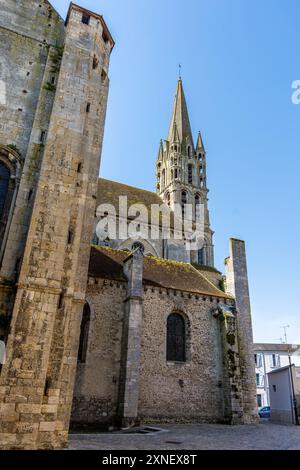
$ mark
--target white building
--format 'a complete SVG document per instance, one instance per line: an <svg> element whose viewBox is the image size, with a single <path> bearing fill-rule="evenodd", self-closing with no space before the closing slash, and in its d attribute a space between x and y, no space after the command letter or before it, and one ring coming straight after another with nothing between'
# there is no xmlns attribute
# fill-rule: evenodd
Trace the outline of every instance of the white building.
<svg viewBox="0 0 300 470"><path fill-rule="evenodd" d="M293 365L287 366L276 369L268 373L269 390L271 411L271 420L275 422L280 422L290 424L298 424L297 416L299 416L300 408L300 367L296 367Z"/></svg>
<svg viewBox="0 0 300 470"><path fill-rule="evenodd" d="M300 345L282 344L260 343L255 343L254 346L256 373L257 397L257 402L258 406L270 406L270 398L268 378L268 373L276 369L290 365L289 364L289 354L291 358L291 362L297 366L300 366Z"/></svg>

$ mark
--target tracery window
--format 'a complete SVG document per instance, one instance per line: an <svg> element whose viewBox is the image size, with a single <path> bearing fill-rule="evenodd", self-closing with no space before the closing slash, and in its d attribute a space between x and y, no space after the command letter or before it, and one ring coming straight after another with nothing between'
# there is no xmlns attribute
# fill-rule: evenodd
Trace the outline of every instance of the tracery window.
<svg viewBox="0 0 300 470"><path fill-rule="evenodd" d="M186 361L186 340L185 323L184 318L179 313L173 313L168 316L167 322L167 361L184 362Z"/></svg>

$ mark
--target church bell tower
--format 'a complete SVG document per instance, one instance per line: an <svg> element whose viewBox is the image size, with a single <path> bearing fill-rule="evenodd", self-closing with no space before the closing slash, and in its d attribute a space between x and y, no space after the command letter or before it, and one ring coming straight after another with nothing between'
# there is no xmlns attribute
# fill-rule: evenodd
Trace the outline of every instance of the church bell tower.
<svg viewBox="0 0 300 470"><path fill-rule="evenodd" d="M213 236L213 232L210 227L208 204L208 194L206 172L206 152L203 143L201 133L198 134L196 146L194 144L183 86L181 77L179 78L177 86L169 131L167 140L160 142L156 168L156 189L157 193L172 210L176 203L182 205L182 213L184 216L186 203L192 205L192 218L194 223L196 219L197 207L200 203L203 207L204 217L204 244L200 249L191 253L191 262L201 265L214 267Z"/></svg>

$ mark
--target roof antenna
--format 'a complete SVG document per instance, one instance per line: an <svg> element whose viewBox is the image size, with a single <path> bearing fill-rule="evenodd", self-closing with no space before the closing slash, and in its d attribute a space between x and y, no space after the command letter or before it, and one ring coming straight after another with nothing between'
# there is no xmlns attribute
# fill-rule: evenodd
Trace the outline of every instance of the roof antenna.
<svg viewBox="0 0 300 470"><path fill-rule="evenodd" d="M183 79L182 78L181 75L181 71L182 67L180 63L179 65L179 80Z"/></svg>

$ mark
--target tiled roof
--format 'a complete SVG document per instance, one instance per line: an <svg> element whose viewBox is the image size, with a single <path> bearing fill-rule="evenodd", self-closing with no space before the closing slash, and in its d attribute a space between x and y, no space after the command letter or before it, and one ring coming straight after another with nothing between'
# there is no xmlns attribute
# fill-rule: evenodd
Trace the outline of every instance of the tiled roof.
<svg viewBox="0 0 300 470"><path fill-rule="evenodd" d="M190 264L178 262L150 256L144 256L144 274L143 279L145 284L198 294L223 298L232 298L230 295L226 294L215 286ZM123 272L123 262L128 255L128 251L116 250L109 248L92 246L89 270L89 277L125 280Z"/></svg>

